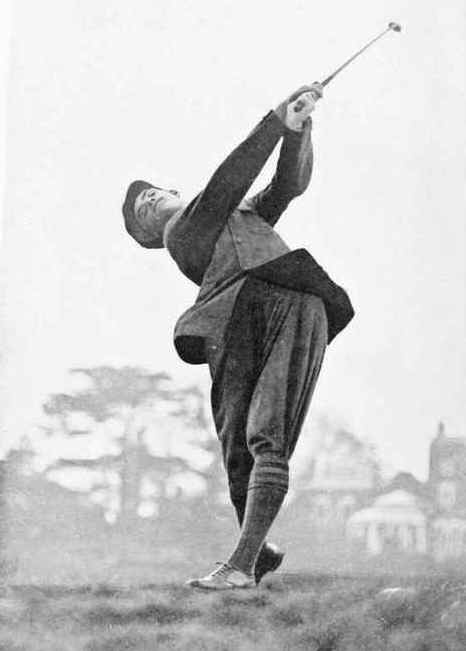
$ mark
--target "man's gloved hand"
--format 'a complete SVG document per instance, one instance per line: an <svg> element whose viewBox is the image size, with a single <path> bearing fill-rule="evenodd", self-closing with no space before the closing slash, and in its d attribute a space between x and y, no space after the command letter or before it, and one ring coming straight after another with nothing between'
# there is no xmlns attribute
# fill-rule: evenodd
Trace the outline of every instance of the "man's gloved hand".
<svg viewBox="0 0 466 651"><path fill-rule="evenodd" d="M275 112L282 121L289 129L297 131L302 130L303 124L307 120L314 109L316 103L323 95L323 87L319 82L315 82L309 86L303 86L296 91L291 95L275 109Z"/></svg>

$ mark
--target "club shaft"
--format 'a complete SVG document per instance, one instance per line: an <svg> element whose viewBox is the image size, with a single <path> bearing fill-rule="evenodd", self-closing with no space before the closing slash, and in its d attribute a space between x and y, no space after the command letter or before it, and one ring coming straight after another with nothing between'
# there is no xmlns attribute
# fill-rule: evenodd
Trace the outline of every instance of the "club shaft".
<svg viewBox="0 0 466 651"><path fill-rule="evenodd" d="M392 30L389 26L387 29L386 29L374 38L363 47L346 61L330 75L323 81L321 82L322 86L326 86L334 77L351 63L355 59L359 56L373 44L381 38L388 32Z"/></svg>
<svg viewBox="0 0 466 651"><path fill-rule="evenodd" d="M353 55L331 74L322 81L321 85L325 87L330 81L353 61L372 45L390 31L392 31L394 23L391 23L386 29L375 37ZM304 105L303 101L298 101L294 109L297 113L301 110ZM319 97L316 93L313 98L317 101Z"/></svg>

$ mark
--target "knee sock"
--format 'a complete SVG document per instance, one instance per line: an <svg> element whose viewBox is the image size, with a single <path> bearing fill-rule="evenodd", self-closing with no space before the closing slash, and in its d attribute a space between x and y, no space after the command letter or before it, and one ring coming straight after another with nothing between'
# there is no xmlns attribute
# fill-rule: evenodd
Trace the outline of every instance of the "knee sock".
<svg viewBox="0 0 466 651"><path fill-rule="evenodd" d="M247 574L252 574L254 564L268 532L274 520L280 509L286 493L282 488L266 485L264 486L256 486L248 491L244 518L238 543L228 562L231 566Z"/></svg>
<svg viewBox="0 0 466 651"><path fill-rule="evenodd" d="M247 493L239 495L231 496L231 501L235 509L238 521L240 528L241 528L244 518L246 507L247 497ZM266 544L265 540L259 551L259 553Z"/></svg>

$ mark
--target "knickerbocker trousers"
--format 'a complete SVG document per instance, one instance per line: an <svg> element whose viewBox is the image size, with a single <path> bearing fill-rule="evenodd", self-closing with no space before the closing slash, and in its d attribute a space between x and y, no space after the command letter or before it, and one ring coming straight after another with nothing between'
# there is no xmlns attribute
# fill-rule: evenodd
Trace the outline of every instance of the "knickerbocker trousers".
<svg viewBox="0 0 466 651"><path fill-rule="evenodd" d="M313 392L321 366L327 342L327 320L324 305L321 299L313 295L283 288L260 279L249 277L241 289L222 345L208 347L208 359L212 382L211 400L214 419L221 445L232 501L239 499L251 488L268 485L288 491L288 462L294 450Z"/></svg>

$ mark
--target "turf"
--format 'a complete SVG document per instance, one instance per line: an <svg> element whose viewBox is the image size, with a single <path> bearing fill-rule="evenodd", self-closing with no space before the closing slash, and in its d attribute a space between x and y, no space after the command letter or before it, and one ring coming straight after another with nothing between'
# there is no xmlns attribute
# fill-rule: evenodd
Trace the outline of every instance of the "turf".
<svg viewBox="0 0 466 651"><path fill-rule="evenodd" d="M213 594L196 591L177 584L114 585L104 584L74 586L4 585L0 593L0 651L145 651L157 649L179 651L305 651L464 651L466 647L466 582L452 578L427 578L407 579L277 574L269 578L257 589ZM405 589L380 594L385 589L397 586Z"/></svg>

